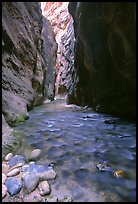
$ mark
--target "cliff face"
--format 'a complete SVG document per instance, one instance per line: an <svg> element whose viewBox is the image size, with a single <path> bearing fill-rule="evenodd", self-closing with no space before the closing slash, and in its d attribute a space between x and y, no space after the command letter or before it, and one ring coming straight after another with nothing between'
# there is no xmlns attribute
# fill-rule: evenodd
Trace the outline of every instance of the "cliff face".
<svg viewBox="0 0 138 204"><path fill-rule="evenodd" d="M2 70L2 89L3 93L2 97L3 101L3 113L7 122L11 122L15 120L17 115L27 115L27 110L31 109L34 106L40 104L43 100L45 95L47 96L48 89L49 83L53 83L54 78L53 69L55 63L56 53L56 45L54 37L54 33L52 31L50 23L47 22L49 21L42 16L40 6L38 3L24 2L3 2L2 7L2 61L3 65ZM44 80L50 77L50 74L53 81L48 82ZM52 86L51 90L51 94L54 95L54 89Z"/></svg>
<svg viewBox="0 0 138 204"><path fill-rule="evenodd" d="M88 104L98 111L118 115L127 118L135 118L136 95L135 91L136 87L136 80L135 76L136 66L136 17L136 7L135 3L127 2L126 3L116 2L69 2L69 10L74 19L75 39L76 37L75 48L75 73L73 79L73 83L68 96L69 103L76 103L80 105Z"/></svg>
<svg viewBox="0 0 138 204"><path fill-rule="evenodd" d="M28 116L28 111L34 106L41 104L45 97L49 97L49 86L50 88L50 93L53 99L54 91L54 87L50 87L49 84L53 83L55 77L53 73L52 67L54 67L56 55L56 44L51 26L47 19L44 19L42 15L41 10L39 3L35 2L3 2L2 5L2 102L3 124L3 135L10 135L10 130L7 134L6 129L6 122L11 125L24 121ZM43 29L43 25L48 27ZM53 59L50 63L48 62ZM46 79L49 78L49 81Z"/></svg>
<svg viewBox="0 0 138 204"><path fill-rule="evenodd" d="M56 41L58 45L57 55L56 66L56 75L55 88L55 92L56 96L58 95L67 93L71 85L71 75L73 71L74 57L74 35L73 20L71 16L68 11L68 3L70 2L42 2L42 7L43 15L47 17L51 23L53 30L55 34Z"/></svg>

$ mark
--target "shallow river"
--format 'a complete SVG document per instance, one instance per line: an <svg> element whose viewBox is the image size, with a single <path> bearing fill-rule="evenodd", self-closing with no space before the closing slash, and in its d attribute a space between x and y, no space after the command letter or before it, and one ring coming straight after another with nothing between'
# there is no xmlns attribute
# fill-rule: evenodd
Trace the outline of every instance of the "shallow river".
<svg viewBox="0 0 138 204"><path fill-rule="evenodd" d="M48 164L52 162L56 162L53 168L57 175L56 179L50 181L52 188L52 193L63 199L63 195L70 195L74 201L81 202L136 202L136 127L134 123L130 123L115 117L104 114L97 113L90 109L84 109L74 105L66 105L65 100L56 100L52 102L48 102L36 107L29 112L29 118L26 122L14 128L23 131L24 135L22 147L16 152L26 156L27 157L32 149L38 148L42 149L42 157L35 163L40 164ZM112 169L115 170L119 169L125 171L128 175L124 178L118 178L114 176L112 172L100 171L96 168L96 162L107 162ZM111 120L115 121L115 124L111 124L105 123L105 120Z"/></svg>

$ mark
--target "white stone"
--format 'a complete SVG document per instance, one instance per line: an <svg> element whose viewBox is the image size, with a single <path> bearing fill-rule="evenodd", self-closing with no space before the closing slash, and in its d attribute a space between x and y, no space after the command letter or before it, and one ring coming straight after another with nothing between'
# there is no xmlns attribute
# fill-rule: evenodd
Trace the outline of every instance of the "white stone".
<svg viewBox="0 0 138 204"><path fill-rule="evenodd" d="M7 194L7 188L3 183L2 185L2 198L4 198Z"/></svg>
<svg viewBox="0 0 138 204"><path fill-rule="evenodd" d="M16 168L12 170L6 175L9 177L15 176L20 173L20 170Z"/></svg>
<svg viewBox="0 0 138 204"><path fill-rule="evenodd" d="M45 195L49 194L51 190L50 186L47 181L43 181L40 183L39 184L40 195L44 196Z"/></svg>
<svg viewBox="0 0 138 204"><path fill-rule="evenodd" d="M34 161L38 159L40 157L42 150L40 149L36 149L34 150L30 153L29 160L34 160Z"/></svg>
<svg viewBox="0 0 138 204"><path fill-rule="evenodd" d="M5 157L5 161L9 161L13 156L13 154L12 153L8 153Z"/></svg>
<svg viewBox="0 0 138 204"><path fill-rule="evenodd" d="M23 163L18 163L18 164L12 167L11 166L11 170L15 169L16 168L22 167L23 165Z"/></svg>
<svg viewBox="0 0 138 204"><path fill-rule="evenodd" d="M2 184L4 184L7 177L3 172L2 175Z"/></svg>

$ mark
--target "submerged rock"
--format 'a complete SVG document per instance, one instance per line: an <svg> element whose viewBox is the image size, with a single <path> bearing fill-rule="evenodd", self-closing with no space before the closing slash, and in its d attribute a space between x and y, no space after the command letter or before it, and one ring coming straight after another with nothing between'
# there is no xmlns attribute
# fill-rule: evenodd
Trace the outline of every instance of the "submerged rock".
<svg viewBox="0 0 138 204"><path fill-rule="evenodd" d="M118 178L125 178L126 176L126 172L122 170L115 170L114 172L114 176Z"/></svg>
<svg viewBox="0 0 138 204"><path fill-rule="evenodd" d="M100 171L106 171L113 172L112 168L109 166L110 165L105 162L101 163L99 161L96 165L97 169Z"/></svg>
<svg viewBox="0 0 138 204"><path fill-rule="evenodd" d="M17 195L15 194L19 193L19 191L20 191L22 187L22 183L21 179L15 178L7 178L5 182L5 184L7 188L7 190L11 196L13 195Z"/></svg>
<svg viewBox="0 0 138 204"><path fill-rule="evenodd" d="M32 151L29 157L29 160L31 160L35 161L39 159L42 151L41 149L36 149Z"/></svg>

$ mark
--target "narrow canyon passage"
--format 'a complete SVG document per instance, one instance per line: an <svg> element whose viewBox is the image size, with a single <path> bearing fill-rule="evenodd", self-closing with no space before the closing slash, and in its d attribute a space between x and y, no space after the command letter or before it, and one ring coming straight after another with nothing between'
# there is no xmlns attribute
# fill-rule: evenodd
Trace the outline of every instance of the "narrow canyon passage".
<svg viewBox="0 0 138 204"><path fill-rule="evenodd" d="M52 202L52 198L57 202L136 202L136 92L136 34L135 3L105 2L2 2L2 9L2 161L4 179L2 186L2 202ZM30 185L32 178L36 176L36 183L28 194L23 173L28 164L34 166L34 163L55 171L56 178L47 180L50 190L45 196L40 187L43 181L37 174L27 176L28 185ZM16 168L7 166L14 157L7 160L8 153L25 158L25 164ZM41 152L40 157L35 160L29 159L33 149ZM13 180L11 185L16 192L13 196L6 181L9 179ZM15 168L14 174L10 176L13 169ZM22 187L17 190L17 184Z"/></svg>

